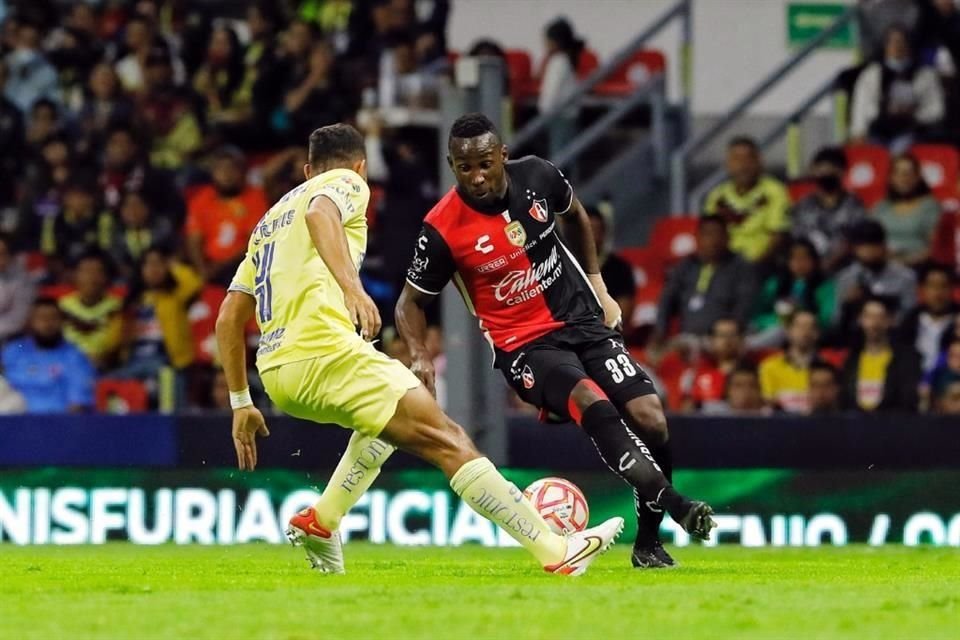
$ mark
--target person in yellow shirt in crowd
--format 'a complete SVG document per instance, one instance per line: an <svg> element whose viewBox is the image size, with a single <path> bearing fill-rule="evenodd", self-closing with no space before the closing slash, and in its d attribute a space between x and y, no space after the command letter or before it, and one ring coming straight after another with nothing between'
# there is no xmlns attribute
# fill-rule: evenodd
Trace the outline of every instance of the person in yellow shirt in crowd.
<svg viewBox="0 0 960 640"><path fill-rule="evenodd" d="M64 316L64 337L80 349L91 361L98 370L103 370L114 363L120 344L122 332L122 300L109 292L111 269L106 257L98 252L89 252L78 259L74 264L73 273L76 290L60 299L59 306Z"/></svg>
<svg viewBox="0 0 960 640"><path fill-rule="evenodd" d="M127 353L126 364L121 368L112 372L109 377L144 380L152 396L159 391L158 382L164 371L172 370L177 388L174 392L178 398L182 397L183 379L180 374L194 362L195 354L188 312L189 306L200 291L203 283L198 274L188 266L175 261L167 250L154 246L143 255L139 270L125 302L123 342Z"/></svg>
<svg viewBox="0 0 960 640"><path fill-rule="evenodd" d="M843 392L845 406L866 412L885 411L916 412L919 404L918 387L922 376L920 356L912 345L894 343L891 339L891 331L894 325L892 303L883 297L871 297L863 303L859 316L859 324L861 343L848 355L843 372Z"/></svg>
<svg viewBox="0 0 960 640"><path fill-rule="evenodd" d="M789 316L786 327L787 335L787 343L785 349L764 359L761 363L759 369L761 387L765 400L776 408L789 413L806 414L810 411L809 392L809 379L811 366L817 358L817 342L819 338L819 330L816 314L808 310L799 309Z"/></svg>
<svg viewBox="0 0 960 640"><path fill-rule="evenodd" d="M777 179L765 173L759 148L754 140L748 137L736 137L727 145L726 166L729 178L710 191L705 202L704 214L721 216L727 223L730 233L732 250L750 262L763 263L769 261L783 243L789 226L788 216L789 196L785 186Z"/></svg>

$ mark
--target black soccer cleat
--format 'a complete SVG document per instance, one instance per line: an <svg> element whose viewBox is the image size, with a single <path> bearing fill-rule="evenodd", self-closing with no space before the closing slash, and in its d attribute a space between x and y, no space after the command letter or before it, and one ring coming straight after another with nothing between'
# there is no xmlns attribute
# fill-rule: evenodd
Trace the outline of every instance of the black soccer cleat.
<svg viewBox="0 0 960 640"><path fill-rule="evenodd" d="M677 562L672 558L658 540L654 544L641 546L634 544L631 560L633 567L638 568L672 568L678 566Z"/></svg>
<svg viewBox="0 0 960 640"><path fill-rule="evenodd" d="M700 501L694 501L690 503L688 511L682 518L678 520L678 524L690 535L694 538L701 540L705 540L709 539L710 531L717 526L714 520L710 517L713 513L712 508L704 502Z"/></svg>

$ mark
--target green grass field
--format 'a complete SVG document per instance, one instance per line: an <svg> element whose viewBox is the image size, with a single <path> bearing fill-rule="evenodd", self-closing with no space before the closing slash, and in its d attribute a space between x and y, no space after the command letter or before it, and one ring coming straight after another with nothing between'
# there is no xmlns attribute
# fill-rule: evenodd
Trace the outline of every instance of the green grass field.
<svg viewBox="0 0 960 640"><path fill-rule="evenodd" d="M226 547L139 547L123 544L94 547L0 547L0 638L179 638L256 639L495 638L625 638L960 638L960 556L957 549L859 547L804 549L685 548L675 551L684 566L670 571L636 571L629 567L629 547L621 544L596 563L588 575L573 580L541 573L521 550L468 547L453 549L380 547L356 543L347 546L348 576L324 576L310 571L298 548L261 545Z"/></svg>

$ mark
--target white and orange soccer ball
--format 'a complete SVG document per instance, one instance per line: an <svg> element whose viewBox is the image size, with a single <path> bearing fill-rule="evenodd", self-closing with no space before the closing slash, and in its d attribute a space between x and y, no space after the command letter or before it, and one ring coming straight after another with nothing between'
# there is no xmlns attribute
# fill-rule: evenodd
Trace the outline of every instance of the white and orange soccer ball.
<svg viewBox="0 0 960 640"><path fill-rule="evenodd" d="M523 491L524 496L532 503L553 531L559 534L568 534L584 530L589 522L589 511L586 499L582 491L573 483L563 478L555 477L547 477L535 481Z"/></svg>

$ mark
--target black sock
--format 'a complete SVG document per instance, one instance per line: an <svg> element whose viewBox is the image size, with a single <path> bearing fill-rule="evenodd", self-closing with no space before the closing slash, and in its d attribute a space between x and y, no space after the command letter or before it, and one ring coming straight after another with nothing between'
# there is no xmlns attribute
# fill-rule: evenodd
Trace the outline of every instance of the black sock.
<svg viewBox="0 0 960 640"><path fill-rule="evenodd" d="M626 425L613 404L606 400L601 400L588 407L581 417L581 426L593 442L603 460L612 471L633 487L638 504L650 502L665 509L675 517L684 515L688 502L673 489L648 447Z"/></svg>
<svg viewBox="0 0 960 640"><path fill-rule="evenodd" d="M634 491L635 509L637 519L638 531L635 545L641 547L649 547L659 541L659 531L664 515L664 509L657 504L644 499L638 492ZM667 480L672 482L672 473L673 467L672 452L668 441L662 445L649 448Z"/></svg>

